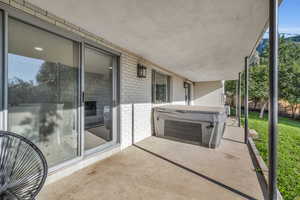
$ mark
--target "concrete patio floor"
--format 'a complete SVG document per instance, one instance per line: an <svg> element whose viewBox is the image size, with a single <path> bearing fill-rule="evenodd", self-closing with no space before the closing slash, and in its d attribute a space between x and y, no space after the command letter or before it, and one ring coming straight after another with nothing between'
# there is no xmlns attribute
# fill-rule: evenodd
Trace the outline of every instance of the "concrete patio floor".
<svg viewBox="0 0 300 200"><path fill-rule="evenodd" d="M155 137L148 138L125 150L97 163L79 171L68 177L48 185L44 187L37 200L98 200L102 199L107 200L148 200L152 199L171 200L181 200L185 199L196 200L202 199L207 200L261 199L264 199L262 190L247 145L243 144L243 129L229 125L226 129L221 145L218 149L210 149L198 146Z"/></svg>

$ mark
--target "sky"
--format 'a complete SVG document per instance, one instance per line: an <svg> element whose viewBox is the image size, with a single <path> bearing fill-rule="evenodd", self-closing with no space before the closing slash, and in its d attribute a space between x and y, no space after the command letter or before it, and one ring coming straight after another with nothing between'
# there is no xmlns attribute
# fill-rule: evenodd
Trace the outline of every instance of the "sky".
<svg viewBox="0 0 300 200"><path fill-rule="evenodd" d="M33 81L34 84L36 84L36 76L40 70L41 66L45 61L38 59L22 56L17 55L9 53L8 56L8 79L11 80L17 77L25 81Z"/></svg>
<svg viewBox="0 0 300 200"><path fill-rule="evenodd" d="M300 0L284 0L280 6L279 11L279 31L280 33L299 34L300 36Z"/></svg>
<svg viewBox="0 0 300 200"><path fill-rule="evenodd" d="M279 32L286 35L286 37L297 35L300 35L300 0L283 0L279 8ZM268 32L264 34L264 38L268 38Z"/></svg>

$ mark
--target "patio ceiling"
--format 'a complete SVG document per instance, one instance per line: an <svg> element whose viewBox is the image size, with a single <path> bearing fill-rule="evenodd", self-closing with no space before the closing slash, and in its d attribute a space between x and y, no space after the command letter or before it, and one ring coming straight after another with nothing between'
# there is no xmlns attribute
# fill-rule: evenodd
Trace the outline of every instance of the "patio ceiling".
<svg viewBox="0 0 300 200"><path fill-rule="evenodd" d="M87 0L83 1L65 0L28 0L32 3L45 9L81 27L110 41L135 53L165 68L183 76L193 81L208 81L236 79L238 71L243 71L244 57L249 55L260 37L265 27L268 16L268 0L228 0L224 1L218 0L146 0Z"/></svg>

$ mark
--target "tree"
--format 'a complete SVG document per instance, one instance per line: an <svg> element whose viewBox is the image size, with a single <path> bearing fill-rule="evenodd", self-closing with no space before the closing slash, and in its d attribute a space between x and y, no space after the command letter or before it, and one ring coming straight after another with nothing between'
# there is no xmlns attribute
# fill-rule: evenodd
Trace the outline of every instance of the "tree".
<svg viewBox="0 0 300 200"><path fill-rule="evenodd" d="M229 80L225 81L225 90L226 98L227 96L230 101L229 103L233 108L234 104L234 98L236 95L236 85L237 83L236 82L238 81L234 80Z"/></svg>
<svg viewBox="0 0 300 200"><path fill-rule="evenodd" d="M268 69L266 65L258 65L250 68L249 73L249 99L254 102L254 109L256 109L258 103L262 103L263 105L261 108L260 116L262 119L264 112L264 110L267 104L268 100L268 72L267 74Z"/></svg>
<svg viewBox="0 0 300 200"><path fill-rule="evenodd" d="M298 83L299 75L300 51L300 45L282 36L279 41L279 98L286 101L290 104L294 118L299 103L298 99L299 91L299 87ZM269 47L268 44L266 48L263 52L261 56L261 63L268 66Z"/></svg>
<svg viewBox="0 0 300 200"><path fill-rule="evenodd" d="M33 81L25 81L19 78L15 77L13 79L9 80L8 84L9 92L8 97L10 104L11 105L15 106L22 103L27 103L32 101L34 95L33 91L34 87Z"/></svg>
<svg viewBox="0 0 300 200"><path fill-rule="evenodd" d="M260 64L260 56L258 51L254 51L256 52L251 56L249 60L249 64L252 66L255 66Z"/></svg>
<svg viewBox="0 0 300 200"><path fill-rule="evenodd" d="M292 117L295 118L296 118L296 112L299 106L300 102L300 65L295 64L287 69L287 70L289 74L289 78L288 83L285 89L284 90L285 94L284 99L289 102L292 112Z"/></svg>
<svg viewBox="0 0 300 200"><path fill-rule="evenodd" d="M289 39L282 36L279 40L279 95L279 99L283 100L289 103L292 111L292 115L295 119L296 115L296 112L299 107L300 103L300 44L296 43ZM260 117L263 117L264 111L267 105L268 101L268 80L269 52L269 48L268 43L266 47L263 51L258 60L258 54L256 54L250 58L249 81L249 98L254 104L254 108L256 109L258 103L262 103L263 106L261 108ZM236 92L236 81L226 81L225 85L226 95L232 99L233 99ZM233 100L229 103L233 104ZM243 94L243 88L242 90L242 96ZM244 81L242 81L243 86Z"/></svg>

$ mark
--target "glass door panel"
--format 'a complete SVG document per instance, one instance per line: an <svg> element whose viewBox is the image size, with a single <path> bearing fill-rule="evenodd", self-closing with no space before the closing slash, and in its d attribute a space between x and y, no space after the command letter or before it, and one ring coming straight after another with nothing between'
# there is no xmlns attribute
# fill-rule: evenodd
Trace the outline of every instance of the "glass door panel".
<svg viewBox="0 0 300 200"><path fill-rule="evenodd" d="M74 158L78 156L78 117L77 113L78 107L78 83L79 71L79 44L73 41L69 40L14 19L9 18L8 25L8 130L24 136L36 144L42 151L46 157L49 167L53 166Z"/></svg>
<svg viewBox="0 0 300 200"><path fill-rule="evenodd" d="M95 49L91 48L85 48L85 55L84 78L84 144L84 149L89 150L101 146L110 142L113 140L112 123L113 82L113 67L114 57L110 55L101 52Z"/></svg>

